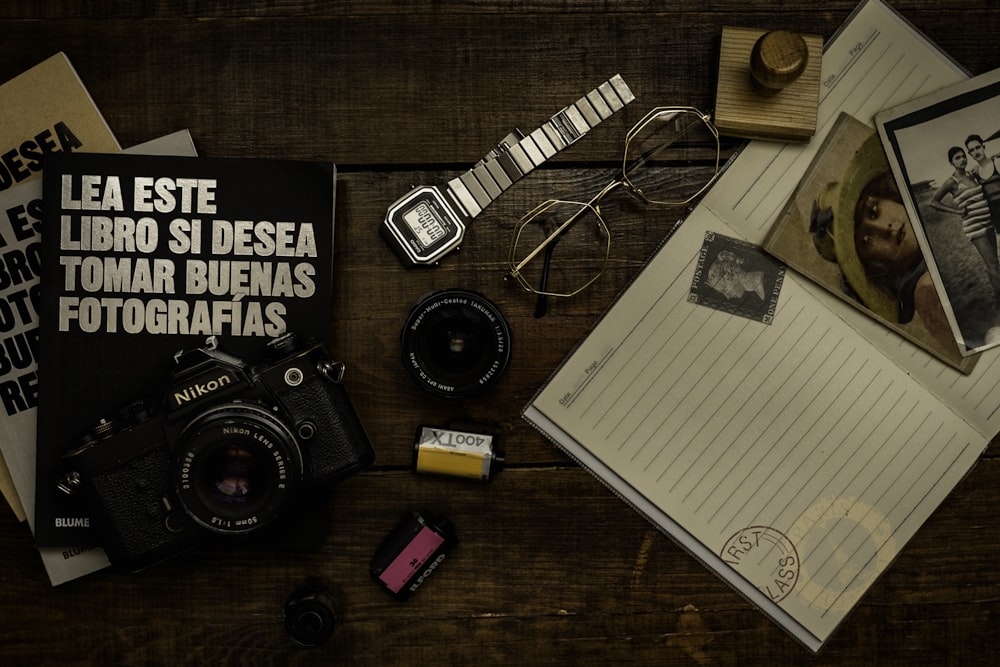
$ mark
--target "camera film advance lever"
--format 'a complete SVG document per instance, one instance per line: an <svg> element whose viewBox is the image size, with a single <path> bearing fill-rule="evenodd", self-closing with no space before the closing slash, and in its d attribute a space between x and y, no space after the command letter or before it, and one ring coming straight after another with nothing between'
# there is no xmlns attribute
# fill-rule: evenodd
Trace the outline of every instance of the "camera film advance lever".
<svg viewBox="0 0 1000 667"><path fill-rule="evenodd" d="M467 224L515 182L564 148L574 143L591 129L635 99L634 95L620 75L616 75L574 103L562 109L540 127L526 136L519 131L512 133L470 170L441 186L418 186L391 205L380 228L380 233L407 267L432 265L460 245Z"/></svg>

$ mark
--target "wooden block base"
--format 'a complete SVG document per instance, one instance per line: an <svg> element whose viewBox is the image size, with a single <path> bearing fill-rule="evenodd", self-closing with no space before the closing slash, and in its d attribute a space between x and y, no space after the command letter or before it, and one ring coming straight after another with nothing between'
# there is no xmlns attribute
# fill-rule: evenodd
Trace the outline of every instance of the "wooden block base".
<svg viewBox="0 0 1000 667"><path fill-rule="evenodd" d="M756 42L767 30L725 26L722 33L714 122L721 134L745 138L806 142L815 134L820 82L823 37L815 35L802 35L808 48L808 62L804 71L795 81L779 92L767 96L755 90L750 71L750 54Z"/></svg>

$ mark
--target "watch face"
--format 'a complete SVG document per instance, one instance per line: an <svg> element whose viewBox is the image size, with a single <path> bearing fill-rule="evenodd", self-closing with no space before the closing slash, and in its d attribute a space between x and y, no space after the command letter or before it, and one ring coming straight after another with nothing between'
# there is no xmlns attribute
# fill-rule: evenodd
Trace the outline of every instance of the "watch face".
<svg viewBox="0 0 1000 667"><path fill-rule="evenodd" d="M439 190L425 185L410 192L390 207L381 229L382 234L401 258L412 265L435 263L446 253L458 246L464 234L465 226Z"/></svg>
<svg viewBox="0 0 1000 667"><path fill-rule="evenodd" d="M402 218L409 230L424 249L430 248L433 244L446 236L448 227L448 222L435 207L431 206L427 201L419 201L416 205L402 212Z"/></svg>

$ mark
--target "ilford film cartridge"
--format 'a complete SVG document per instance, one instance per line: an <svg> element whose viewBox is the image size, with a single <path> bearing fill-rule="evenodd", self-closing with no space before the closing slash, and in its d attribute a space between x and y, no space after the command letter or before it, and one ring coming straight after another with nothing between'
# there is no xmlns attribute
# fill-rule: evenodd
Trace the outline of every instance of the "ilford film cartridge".
<svg viewBox="0 0 1000 667"><path fill-rule="evenodd" d="M446 475L479 480L485 482L491 480L494 474L503 464L502 453L495 451L495 437L480 425L452 423L446 428L423 426L418 427L414 446L412 467L414 472Z"/></svg>
<svg viewBox="0 0 1000 667"><path fill-rule="evenodd" d="M371 563L371 575L380 586L400 601L406 600L440 564L458 542L453 524L443 516L429 521L418 513L413 512L394 528L377 549Z"/></svg>

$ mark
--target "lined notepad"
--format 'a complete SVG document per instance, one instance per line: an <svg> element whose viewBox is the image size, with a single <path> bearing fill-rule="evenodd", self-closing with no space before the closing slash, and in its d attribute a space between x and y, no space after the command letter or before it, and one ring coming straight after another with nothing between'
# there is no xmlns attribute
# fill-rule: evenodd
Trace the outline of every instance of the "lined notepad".
<svg viewBox="0 0 1000 667"><path fill-rule="evenodd" d="M759 245L841 110L869 123L876 111L963 79L965 73L880 0L869 0L861 5L825 52L817 137L808 145L752 142L526 408L525 418L813 651L818 650L907 541L974 464L1000 425L995 388L1000 384L1000 354L984 355L971 376L963 375L791 271L763 288L740 282L762 297L764 318L745 311L751 297L734 306L710 302L698 294L711 244L723 239Z"/></svg>
<svg viewBox="0 0 1000 667"><path fill-rule="evenodd" d="M764 607L777 606L793 618L808 645L825 638L975 461L988 440L852 328L815 299L804 278L786 275L771 325L690 302L690 288L707 232L733 234L707 214L690 217L531 404L526 414L572 455L588 465L627 500L663 526L657 515L670 517L671 533L712 567ZM762 536L773 541L751 549L745 544Z"/></svg>

